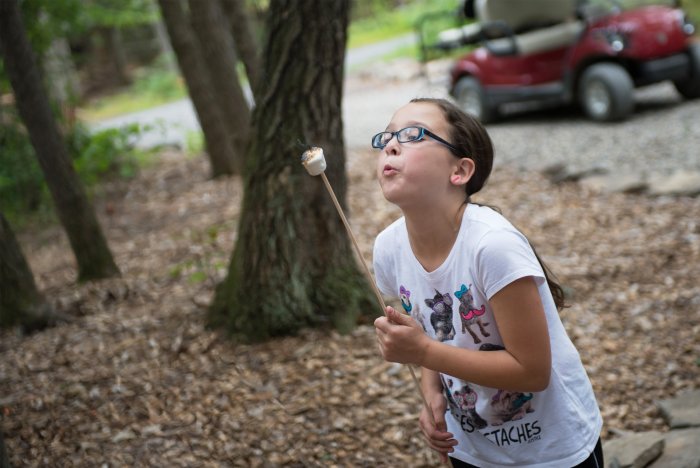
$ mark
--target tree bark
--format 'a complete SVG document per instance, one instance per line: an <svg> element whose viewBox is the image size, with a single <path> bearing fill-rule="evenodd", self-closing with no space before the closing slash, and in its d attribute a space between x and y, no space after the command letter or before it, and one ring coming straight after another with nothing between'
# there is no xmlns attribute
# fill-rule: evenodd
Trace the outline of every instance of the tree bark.
<svg viewBox="0 0 700 468"><path fill-rule="evenodd" d="M43 69L46 74L49 87L49 94L53 100L63 105L72 105L80 99L81 95L80 84L78 74L72 57L67 39L61 37L53 38L50 46L44 55L43 64Z"/></svg>
<svg viewBox="0 0 700 468"><path fill-rule="evenodd" d="M1 430L0 432L0 468L10 468L9 460L6 449L4 439L2 432Z"/></svg>
<svg viewBox="0 0 700 468"><path fill-rule="evenodd" d="M83 186L74 169L63 140L51 112L47 95L42 86L36 60L26 35L16 0L0 1L0 47L6 71L13 89L19 113L27 129L62 224L65 229L78 264L80 281L117 276L119 271L114 261Z"/></svg>
<svg viewBox="0 0 700 468"><path fill-rule="evenodd" d="M32 273L11 228L1 212L0 214L0 327L7 327L19 324L27 331L42 329L51 324L53 320L53 310L36 287Z"/></svg>
<svg viewBox="0 0 700 468"><path fill-rule="evenodd" d="M324 148L328 165L326 174L343 204L346 190L345 162L341 110L344 55L350 1L302 0L271 1L267 27L269 33L263 58L266 87L253 113L253 134L246 161L244 198L236 245L232 254L227 277L217 288L209 313L210 325L225 325L236 338L248 341L262 340L274 336L291 334L304 327L330 324L345 333L355 327L360 313L378 309L372 298L371 291L354 258L349 239L320 178L308 175L300 163L301 150L298 140Z"/></svg>
<svg viewBox="0 0 700 468"><path fill-rule="evenodd" d="M207 150L211 164L213 177L235 174L235 159L233 149L224 124L223 116L216 103L212 82L193 33L180 0L158 0L162 15L183 76L204 134Z"/></svg>
<svg viewBox="0 0 700 468"><path fill-rule="evenodd" d="M199 41L199 46L217 97L215 101L219 108L227 129L234 155L235 171L241 174L250 131L250 110L240 85L237 72L237 62L233 46L233 40L227 28L227 24L220 6L218 0L189 0L191 18L194 32Z"/></svg>
<svg viewBox="0 0 700 468"><path fill-rule="evenodd" d="M68 40L57 36L43 55L40 71L45 74L45 82L48 88L49 99L60 108L62 118L58 121L67 129L73 129L76 120L75 107L81 96L80 82L70 50Z"/></svg>
<svg viewBox="0 0 700 468"><path fill-rule="evenodd" d="M131 79L128 72L126 53L124 49L121 32L120 28L116 27L106 27L100 28L100 33L103 39L106 54L106 58L109 62L114 73L114 77L119 85L125 86L131 83Z"/></svg>
<svg viewBox="0 0 700 468"><path fill-rule="evenodd" d="M245 6L245 0L221 0L225 12L232 32L236 50L245 67L249 83L255 99L257 100L258 96L258 89L261 79L261 71L260 48L256 39L252 26L252 21Z"/></svg>

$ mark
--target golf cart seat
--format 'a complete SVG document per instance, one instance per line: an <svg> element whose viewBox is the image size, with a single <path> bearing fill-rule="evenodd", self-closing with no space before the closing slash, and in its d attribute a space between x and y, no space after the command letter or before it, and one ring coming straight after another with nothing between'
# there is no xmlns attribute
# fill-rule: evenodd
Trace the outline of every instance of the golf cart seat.
<svg viewBox="0 0 700 468"><path fill-rule="evenodd" d="M445 49L449 49L478 42L485 38L489 38L489 49L497 55L509 55L517 53L526 55L560 48L574 43L584 28L584 23L576 19L576 10L579 0L473 0L469 2L471 14L466 14L465 17L477 19L477 22L443 31L438 34L437 47ZM496 37L492 37L490 31L492 25L499 25L496 32Z"/></svg>
<svg viewBox="0 0 700 468"><path fill-rule="evenodd" d="M574 43L584 28L583 22L576 20L577 0L531 0L527 1L509 0L476 0L475 9L476 14L482 26L495 22L504 23L514 32L514 37L499 39L491 41L492 50L510 50L506 45L506 41L515 41L516 51L520 54L532 54L564 47Z"/></svg>
<svg viewBox="0 0 700 468"><path fill-rule="evenodd" d="M542 28L565 22L570 19L574 18L576 11L576 0L530 0L526 1L516 0L475 0L475 12L479 22L502 21L508 24L516 35L528 31Z"/></svg>

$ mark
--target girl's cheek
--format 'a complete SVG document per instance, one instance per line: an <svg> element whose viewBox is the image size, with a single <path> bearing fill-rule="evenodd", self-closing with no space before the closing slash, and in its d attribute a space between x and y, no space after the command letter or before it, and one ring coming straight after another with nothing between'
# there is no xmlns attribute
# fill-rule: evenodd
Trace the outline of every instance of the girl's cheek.
<svg viewBox="0 0 700 468"><path fill-rule="evenodd" d="M378 155L375 169L375 173L378 179L381 180L382 172L383 174L383 169L385 164L383 155Z"/></svg>

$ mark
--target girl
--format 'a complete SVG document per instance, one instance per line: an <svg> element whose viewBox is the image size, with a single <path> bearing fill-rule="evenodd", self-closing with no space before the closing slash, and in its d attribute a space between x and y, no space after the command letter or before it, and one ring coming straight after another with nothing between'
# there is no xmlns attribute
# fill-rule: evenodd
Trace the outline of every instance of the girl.
<svg viewBox="0 0 700 468"><path fill-rule="evenodd" d="M373 136L372 146L381 150L376 168L384 197L399 207L404 215L378 235L374 249L374 268L379 289L388 296L400 297L406 315L387 306L387 316L376 320L375 327L382 354L385 360L422 366L422 389L432 413L432 419L424 407L419 419L422 432L432 448L446 461L449 454L455 467L603 467L600 439L602 420L592 388L578 354L567 335L557 313L563 302L562 288L551 280L525 237L498 213L487 207L470 203L470 197L482 188L492 170L493 148L490 138L480 123L447 101L438 99L414 99L395 113L386 130Z"/></svg>

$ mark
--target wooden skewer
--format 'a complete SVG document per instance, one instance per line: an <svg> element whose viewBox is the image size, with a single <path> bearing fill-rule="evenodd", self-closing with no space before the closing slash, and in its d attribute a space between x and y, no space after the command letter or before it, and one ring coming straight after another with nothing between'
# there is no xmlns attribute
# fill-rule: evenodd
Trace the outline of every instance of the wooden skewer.
<svg viewBox="0 0 700 468"><path fill-rule="evenodd" d="M357 254L363 266L365 275L372 286L378 301L382 308L382 312L386 317L386 304L375 282L367 264L362 254L358 243L354 235L347 219L326 176L324 171L320 175L342 221L350 237ZM428 404L414 370L413 366L409 364L408 367L424 406L431 419L433 426L437 426L437 423L431 409ZM453 466L448 456L447 460L449 467Z"/></svg>

